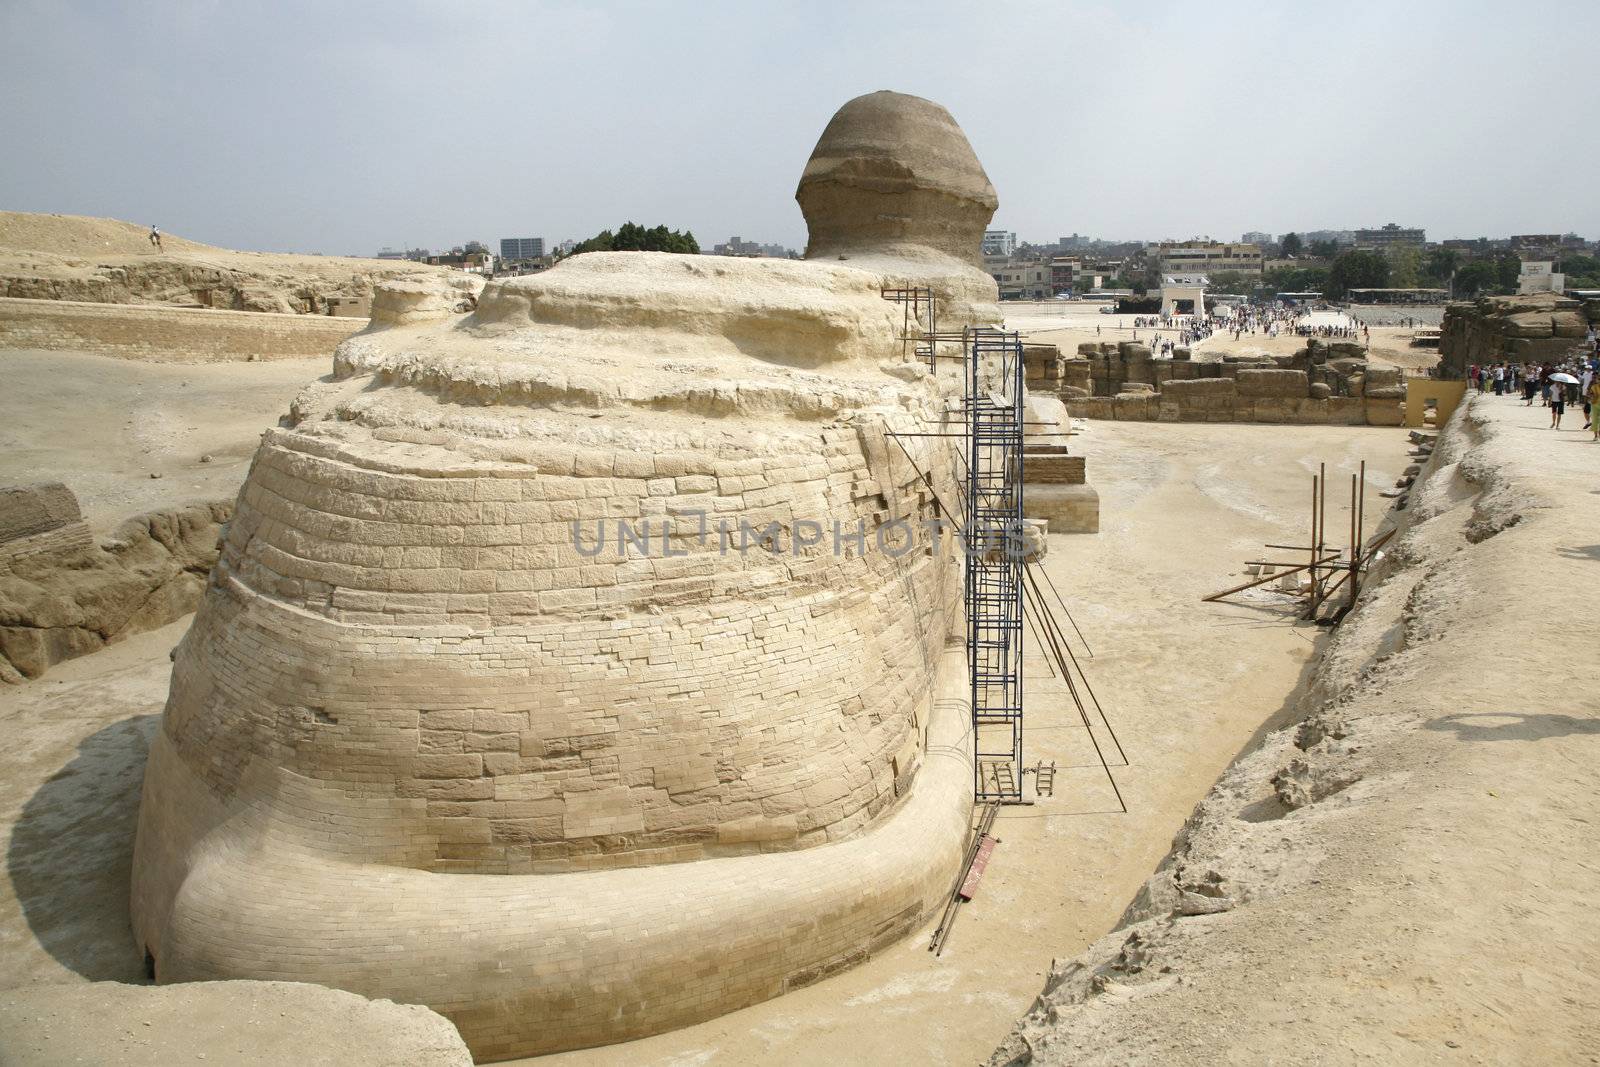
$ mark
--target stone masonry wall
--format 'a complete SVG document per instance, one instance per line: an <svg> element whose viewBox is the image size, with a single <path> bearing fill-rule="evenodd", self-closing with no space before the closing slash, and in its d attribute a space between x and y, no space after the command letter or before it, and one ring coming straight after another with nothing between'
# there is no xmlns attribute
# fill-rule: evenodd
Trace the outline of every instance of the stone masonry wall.
<svg viewBox="0 0 1600 1067"><path fill-rule="evenodd" d="M86 351L151 361L237 361L330 356L338 343L366 326L366 320L357 318L141 306L11 298L0 298L0 348Z"/></svg>
<svg viewBox="0 0 1600 1067"><path fill-rule="evenodd" d="M1446 305L1440 340L1440 368L1443 376L1454 379L1465 378L1469 366L1492 364L1503 361L1539 363L1562 359L1585 336L1589 323L1600 322L1600 301L1583 302L1551 292L1525 295L1482 297L1474 301Z"/></svg>
<svg viewBox="0 0 1600 1067"><path fill-rule="evenodd" d="M1155 359L1146 345L1129 342L1081 344L1078 359L1064 360L1055 379L1071 416L1100 419L1372 425L1401 425L1403 390L1399 369L1369 366L1359 345L1309 340L1306 349L1293 355L1258 361L1229 357L1219 362L1192 362L1180 348L1183 358Z"/></svg>

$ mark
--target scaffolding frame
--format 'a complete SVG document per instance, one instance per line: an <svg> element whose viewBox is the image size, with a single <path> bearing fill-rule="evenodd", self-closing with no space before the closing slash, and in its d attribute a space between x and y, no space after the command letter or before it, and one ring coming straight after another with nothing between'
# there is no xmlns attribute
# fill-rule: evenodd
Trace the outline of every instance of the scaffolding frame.
<svg viewBox="0 0 1600 1067"><path fill-rule="evenodd" d="M968 425L965 513L964 517L966 639L974 750L974 793L979 802L1021 803L1023 799L1023 636L1024 616L1023 475L1024 371L1020 334L981 326L964 332L965 409Z"/></svg>
<svg viewBox="0 0 1600 1067"><path fill-rule="evenodd" d="M932 370L937 371L937 343L941 339L938 335L934 292L931 287L883 287L880 291L883 298L901 305L903 309L903 320L900 337L903 357L909 352L915 358L928 364ZM923 308L927 311L927 330L922 329Z"/></svg>

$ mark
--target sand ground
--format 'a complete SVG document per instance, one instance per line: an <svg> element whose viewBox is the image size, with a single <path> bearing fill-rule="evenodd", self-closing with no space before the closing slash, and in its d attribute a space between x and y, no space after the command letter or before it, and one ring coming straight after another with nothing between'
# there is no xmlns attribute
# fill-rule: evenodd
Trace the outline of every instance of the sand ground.
<svg viewBox="0 0 1600 1067"><path fill-rule="evenodd" d="M217 364L157 364L75 352L0 350L0 484L59 479L73 490L92 529L103 534L134 513L201 500L232 499L242 483L262 431L272 426L304 384L332 369L329 358Z"/></svg>
<svg viewBox="0 0 1600 1067"><path fill-rule="evenodd" d="M1578 423L1552 431L1543 409L1481 395L1459 410L1412 492L1402 534L1318 667L1304 722L1275 734L1229 770L1197 810L1171 863L1152 878L1129 922L1056 970L1044 1003L1009 1039L993 1065L1249 1064L1600 1064L1600 928L1594 910L1600 887L1600 702L1594 688L1595 578L1600 562L1600 447ZM1212 897L1180 896L1179 889L1209 885Z"/></svg>
<svg viewBox="0 0 1600 1067"><path fill-rule="evenodd" d="M988 1055L1037 993L1054 956L1079 951L1111 928L1197 801L1236 754L1288 708L1321 638L1270 594L1239 605L1201 605L1200 596L1233 583L1265 542L1293 541L1304 524L1310 473L1321 460L1342 476L1365 458L1372 487L1389 484L1406 461L1404 433L1380 428L1126 424L1098 424L1072 442L1089 457L1090 480L1102 494L1102 533L1053 537L1047 566L1095 654L1073 642L1130 762L1112 770L1130 811L1122 814L1075 711L1035 648L1030 655L1028 760L1058 761L1054 795L1004 812L995 830L1002 840L976 901L963 911L942 957L928 954L925 931L863 966L797 993L705 1024L632 1044L556 1057L574 1064L661 1064L867 1062L972 1063ZM128 932L126 897L134 820L145 752L165 698L171 650L189 623L186 619L86 658L59 664L45 679L0 692L0 717L10 741L0 759L0 776L13 786L0 799L0 843L8 859L0 884L0 952L10 963L0 985L93 979L138 980L142 968ZM133 365L94 357L6 353L39 404L5 398L6 411L31 420L7 431L38 449L25 466L30 477L67 479L97 517L153 506L179 477L150 481L147 453L124 457L130 445L160 447L169 459L208 448L219 455L191 489L219 497L235 492L257 434L273 421L302 382L324 369L275 363L200 367ZM43 408L54 377L78 398ZM94 480L99 448L115 454L104 482ZM1110 736L1096 720L1096 737L1116 762Z"/></svg>

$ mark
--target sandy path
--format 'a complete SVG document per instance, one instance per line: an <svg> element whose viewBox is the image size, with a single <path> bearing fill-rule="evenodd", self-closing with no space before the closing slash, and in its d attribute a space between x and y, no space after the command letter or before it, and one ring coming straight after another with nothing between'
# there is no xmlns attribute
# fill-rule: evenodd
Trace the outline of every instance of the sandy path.
<svg viewBox="0 0 1600 1067"><path fill-rule="evenodd" d="M996 1064L1600 1063L1600 929L1593 912L1600 895L1600 705L1593 688L1593 651L1600 636L1593 606L1600 526L1600 447L1576 430L1550 431L1540 409L1481 396L1453 425L1427 479L1412 494L1411 527L1393 549L1393 572L1343 624L1316 681L1332 703L1311 702L1313 733L1284 730L1230 770L1193 818L1187 843L1151 883L1139 925L1115 932L1056 971L1047 1015L1030 1016ZM1286 807L1272 781L1290 762L1313 802ZM1222 890L1209 898L1180 897L1176 890L1210 882Z"/></svg>
<svg viewBox="0 0 1600 1067"><path fill-rule="evenodd" d="M976 903L964 910L943 957L934 959L921 933L865 965L797 993L705 1024L632 1044L556 1057L554 1062L593 1064L891 1063L969 1064L987 1055L1036 995L1053 956L1079 951L1113 926L1131 894L1168 848L1173 834L1232 757L1284 709L1314 650L1316 634L1286 618L1281 604L1201 605L1198 597L1230 583L1262 543L1298 535L1311 468L1320 460L1341 471L1366 457L1374 485L1391 480L1404 461L1403 433L1371 428L1127 424L1104 424L1077 438L1104 503L1101 535L1054 538L1048 568L1096 652L1087 669L1133 764L1114 772L1132 813L1120 814L1082 726L1038 656L1030 656L1028 760L1058 760L1055 796L1005 813L996 830L1003 839ZM47 680L0 692L0 717L13 741L0 756L0 778L12 784L0 807L8 865L0 884L0 948L11 965L0 984L83 977L133 979L140 965L127 931L126 890L132 823L145 745L165 697L171 649L187 621L54 668Z"/></svg>
<svg viewBox="0 0 1600 1067"><path fill-rule="evenodd" d="M133 513L200 500L230 499L238 492L262 431L276 423L302 386L331 369L327 358L238 363L153 364L82 353L0 350L0 481L0 485L43 480L62 480L73 490L90 525L102 534Z"/></svg>

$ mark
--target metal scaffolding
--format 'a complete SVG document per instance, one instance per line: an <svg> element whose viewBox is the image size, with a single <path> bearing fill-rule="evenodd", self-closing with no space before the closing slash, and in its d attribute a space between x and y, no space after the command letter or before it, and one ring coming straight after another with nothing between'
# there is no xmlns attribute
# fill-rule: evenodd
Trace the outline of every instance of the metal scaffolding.
<svg viewBox="0 0 1600 1067"><path fill-rule="evenodd" d="M967 332L964 342L966 380L964 404L968 425L964 529L966 638L975 758L975 797L981 801L1018 802L1022 801L1023 657L1023 482L1024 374L1021 342L1018 333L978 327Z"/></svg>

